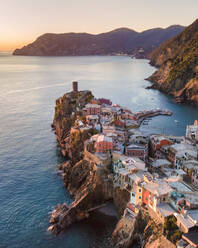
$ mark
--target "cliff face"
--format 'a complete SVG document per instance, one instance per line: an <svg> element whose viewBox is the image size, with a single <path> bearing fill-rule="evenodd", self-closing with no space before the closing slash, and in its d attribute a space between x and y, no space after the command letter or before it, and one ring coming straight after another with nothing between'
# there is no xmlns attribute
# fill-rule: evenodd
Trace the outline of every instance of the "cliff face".
<svg viewBox="0 0 198 248"><path fill-rule="evenodd" d="M111 31L111 32L95 35L84 33L49 34L45 34L41 36L34 42L20 49L16 49L13 54L16 55L41 56L64 56L87 55L107 55L119 53L132 54L138 57L145 57L149 53L155 48L168 39L174 36L182 31L184 27L177 25L171 26L165 29L157 28L149 30L139 33L127 28L122 28Z"/></svg>
<svg viewBox="0 0 198 248"><path fill-rule="evenodd" d="M175 37L169 40L163 44L149 55L151 64L159 68L148 80L154 83L153 87L162 91L166 93L174 96L181 102L185 102L194 104L198 105L198 19L193 24L188 27L181 33Z"/></svg>
<svg viewBox="0 0 198 248"><path fill-rule="evenodd" d="M122 215L126 205L129 200L129 193L124 190L121 190L113 187L113 177L111 169L111 156L107 157L106 160L98 161L99 158L95 156L87 150L86 142L94 133L93 129L74 128L77 118L84 120L83 112L83 108L93 97L90 91L82 91L80 92L71 92L56 100L55 114L52 126L54 129L57 136L57 139L61 147L63 156L67 157L67 161L59 166L59 170L62 170L62 176L64 184L67 189L74 198L73 202L69 207L65 204L58 204L52 214L52 217L50 221L51 225L49 229L54 233L57 234L73 223L89 217L90 213L95 207L99 206L107 201L113 199L116 204L119 214ZM97 166L102 163L104 166Z"/></svg>
<svg viewBox="0 0 198 248"><path fill-rule="evenodd" d="M82 116L82 106L86 105L93 97L91 91L82 91L80 92L73 92L65 94L64 96L56 100L56 104L53 125L59 143L61 147L63 156L69 158L73 163L77 162L83 158L84 142L86 140L93 134L93 130L85 130L71 129L78 117Z"/></svg>

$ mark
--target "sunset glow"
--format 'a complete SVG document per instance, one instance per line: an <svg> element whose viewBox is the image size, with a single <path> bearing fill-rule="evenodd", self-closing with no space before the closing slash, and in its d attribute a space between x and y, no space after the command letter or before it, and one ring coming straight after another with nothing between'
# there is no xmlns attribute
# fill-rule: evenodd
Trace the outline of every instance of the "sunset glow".
<svg viewBox="0 0 198 248"><path fill-rule="evenodd" d="M50 32L55 33L78 32L86 32L95 34L97 33L106 32L119 27L127 27L137 31L141 31L156 27L166 27L173 24L188 25L194 21L197 17L198 2L195 0L183 1L185 0L177 0L173 1L169 0L165 1L149 0L136 1L130 0L99 0L101 1L85 0L81 1L77 0L41 0L6 0L8 1L0 0L1 5L0 24L0 29L3 36L0 37L0 50L12 50L31 42L44 33ZM185 16L178 13L185 13Z"/></svg>

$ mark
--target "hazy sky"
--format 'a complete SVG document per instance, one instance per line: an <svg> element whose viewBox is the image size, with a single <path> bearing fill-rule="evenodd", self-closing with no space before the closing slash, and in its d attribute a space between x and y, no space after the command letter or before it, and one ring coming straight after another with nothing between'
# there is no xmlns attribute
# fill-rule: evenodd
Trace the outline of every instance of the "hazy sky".
<svg viewBox="0 0 198 248"><path fill-rule="evenodd" d="M173 24L190 25L198 16L198 0L0 0L0 50L11 50L33 41L42 34L48 32L60 33L69 32L84 32L97 33L109 31L116 28L123 27L128 27L137 31L141 31L147 29L155 27L166 27Z"/></svg>

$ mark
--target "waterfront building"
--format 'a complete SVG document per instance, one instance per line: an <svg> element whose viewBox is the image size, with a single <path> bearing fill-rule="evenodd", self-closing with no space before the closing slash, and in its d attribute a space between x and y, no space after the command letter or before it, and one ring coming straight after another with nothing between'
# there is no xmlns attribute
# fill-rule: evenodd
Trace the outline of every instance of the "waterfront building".
<svg viewBox="0 0 198 248"><path fill-rule="evenodd" d="M197 119L194 123L194 125L187 125L186 130L186 138L193 140L198 140L198 122Z"/></svg>

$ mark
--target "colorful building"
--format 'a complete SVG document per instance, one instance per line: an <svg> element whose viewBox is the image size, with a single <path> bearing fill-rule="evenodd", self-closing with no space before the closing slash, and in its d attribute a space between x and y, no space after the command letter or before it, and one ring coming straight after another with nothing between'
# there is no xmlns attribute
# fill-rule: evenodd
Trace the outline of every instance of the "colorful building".
<svg viewBox="0 0 198 248"><path fill-rule="evenodd" d="M186 138L194 140L198 140L198 122L197 119L194 123L194 125L187 125L186 130Z"/></svg>
<svg viewBox="0 0 198 248"><path fill-rule="evenodd" d="M165 146L172 145L173 143L173 142L169 140L166 136L160 135L151 135L150 138L151 154L152 157L159 159L163 159L164 157L162 150L163 147Z"/></svg>
<svg viewBox="0 0 198 248"><path fill-rule="evenodd" d="M97 104L88 104L85 106L87 115L100 115L101 113L101 106Z"/></svg>
<svg viewBox="0 0 198 248"><path fill-rule="evenodd" d="M154 181L146 182L142 183L143 192L142 193L142 202L150 207L156 212L157 208L157 205L161 203L167 203L169 202L170 194L173 190L165 181L161 180L152 180Z"/></svg>
<svg viewBox="0 0 198 248"><path fill-rule="evenodd" d="M144 161L145 161L148 155L148 146L146 145L136 144L132 144L126 147L126 155L129 156L133 157L137 157L143 160Z"/></svg>
<svg viewBox="0 0 198 248"><path fill-rule="evenodd" d="M99 153L105 153L109 151L112 151L113 149L113 139L102 134L100 136L99 134L95 143L95 151Z"/></svg>

